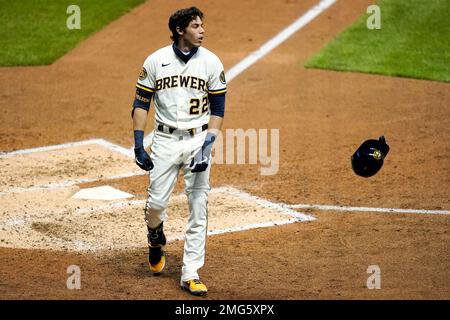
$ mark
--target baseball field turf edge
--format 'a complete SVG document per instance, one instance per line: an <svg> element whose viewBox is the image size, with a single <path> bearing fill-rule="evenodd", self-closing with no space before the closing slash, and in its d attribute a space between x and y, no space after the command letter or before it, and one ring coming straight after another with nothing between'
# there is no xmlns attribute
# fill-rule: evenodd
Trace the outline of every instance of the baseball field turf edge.
<svg viewBox="0 0 450 320"><path fill-rule="evenodd" d="M0 0L0 66L49 65L74 48L77 44L136 6L144 2L146 0L97 0L93 1L85 0L28 0L14 1ZM67 12L69 5L77 5L80 9L80 29L68 29L67 20L72 23L75 11Z"/></svg>
<svg viewBox="0 0 450 320"><path fill-rule="evenodd" d="M373 11L363 14L355 23L340 34L328 44L318 53L305 63L305 67L310 68L330 69L340 71L351 71L432 80L446 82L450 82L450 26L449 22L450 0L380 0L377 5L380 9L380 29L368 29L366 20L373 15Z"/></svg>

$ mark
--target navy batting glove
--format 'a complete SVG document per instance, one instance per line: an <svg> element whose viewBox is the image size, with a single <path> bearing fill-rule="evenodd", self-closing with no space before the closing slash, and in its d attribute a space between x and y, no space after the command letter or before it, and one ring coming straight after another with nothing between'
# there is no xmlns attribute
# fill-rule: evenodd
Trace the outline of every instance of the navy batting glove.
<svg viewBox="0 0 450 320"><path fill-rule="evenodd" d="M216 136L212 133L208 132L203 145L199 151L194 155L189 166L191 168L191 172L195 173L198 172L202 172L206 170L209 164L211 157L212 146L215 140Z"/></svg>
<svg viewBox="0 0 450 320"><path fill-rule="evenodd" d="M154 166L152 161L150 157L143 147L139 147L134 149L135 155L135 161L138 166L142 169L146 171L148 171L152 170Z"/></svg>

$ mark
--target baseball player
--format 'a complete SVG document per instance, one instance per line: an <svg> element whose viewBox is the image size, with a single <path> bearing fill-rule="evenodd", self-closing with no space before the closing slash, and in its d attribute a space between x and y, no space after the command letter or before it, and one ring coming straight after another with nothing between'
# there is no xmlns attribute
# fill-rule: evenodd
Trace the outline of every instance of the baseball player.
<svg viewBox="0 0 450 320"><path fill-rule="evenodd" d="M205 295L208 287L199 280L198 270L204 265L207 227L207 199L210 188L209 181L212 145L221 128L224 115L225 105L226 82L223 65L216 55L201 46L204 39L203 14L196 6L176 11L169 19L169 28L172 33L173 44L162 48L151 54L145 61L138 79L132 113L135 144L135 161L140 168L149 171L150 184L147 190L149 195L144 212L148 230L149 266L154 275L162 272L166 262L164 251L166 240L163 229L163 224L167 219L168 215L166 210L170 195L174 189L180 169L184 172L185 192L188 198L190 212L185 237L182 272L180 286L194 295ZM150 102L154 98L155 116L154 128L150 156L142 145Z"/></svg>

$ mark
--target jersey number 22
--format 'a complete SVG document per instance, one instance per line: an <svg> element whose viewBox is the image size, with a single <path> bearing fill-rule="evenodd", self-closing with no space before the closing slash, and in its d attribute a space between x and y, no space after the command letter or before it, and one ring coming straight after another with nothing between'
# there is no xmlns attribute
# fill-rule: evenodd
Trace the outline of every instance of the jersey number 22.
<svg viewBox="0 0 450 320"><path fill-rule="evenodd" d="M190 101L190 107L189 114L192 115L199 115L204 113L208 111L208 98L206 94L201 100L197 98L192 98Z"/></svg>

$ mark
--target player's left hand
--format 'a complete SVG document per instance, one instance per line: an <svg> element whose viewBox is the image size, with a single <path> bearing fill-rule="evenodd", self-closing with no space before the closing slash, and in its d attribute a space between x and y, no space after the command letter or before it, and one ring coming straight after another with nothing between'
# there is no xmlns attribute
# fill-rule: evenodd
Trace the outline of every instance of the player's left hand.
<svg viewBox="0 0 450 320"><path fill-rule="evenodd" d="M211 156L212 146L215 140L216 136L212 133L208 132L204 142L202 146L199 151L195 154L190 163L189 167L193 173L205 171L207 168L211 159Z"/></svg>

